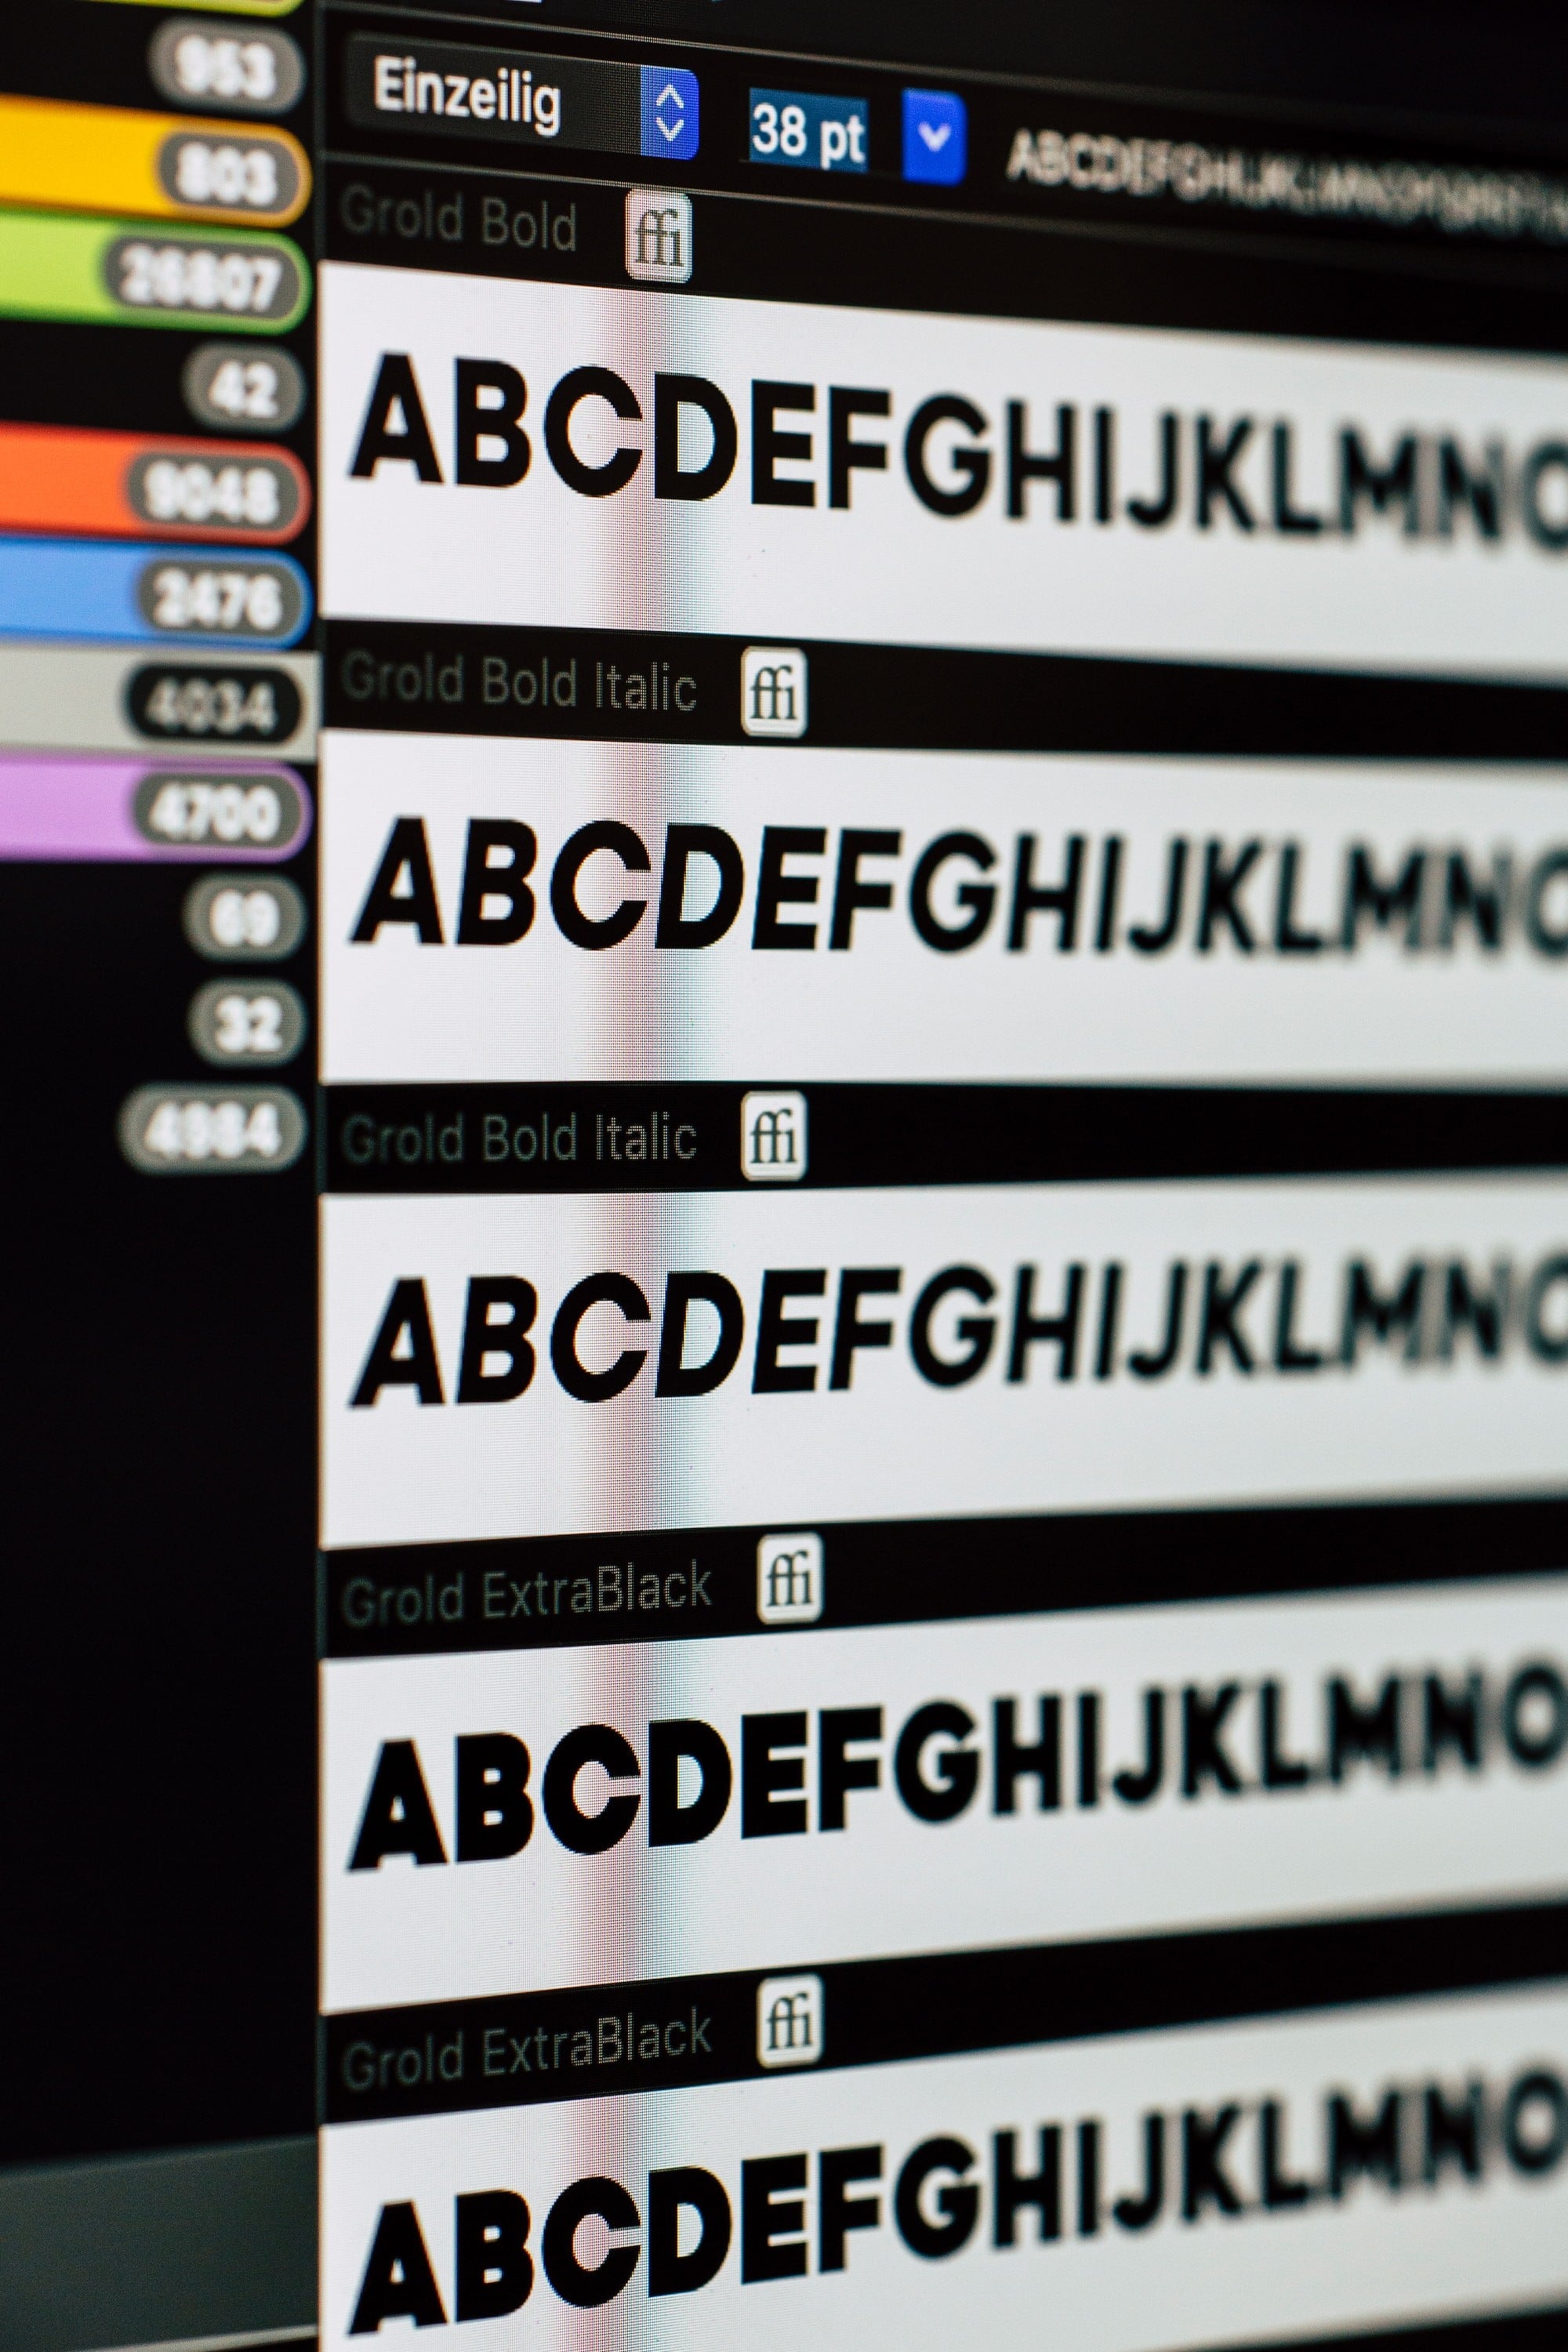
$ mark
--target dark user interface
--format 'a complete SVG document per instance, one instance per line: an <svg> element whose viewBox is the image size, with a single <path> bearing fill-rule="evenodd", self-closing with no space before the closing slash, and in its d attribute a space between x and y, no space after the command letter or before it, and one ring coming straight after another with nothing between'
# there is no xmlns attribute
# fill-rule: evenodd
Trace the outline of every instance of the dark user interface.
<svg viewBox="0 0 1568 2352"><path fill-rule="evenodd" d="M7 975L5 2083L0 2113L0 2352L211 2352L431 2340L483 2352L719 2352L960 2341L1089 2352L1546 2352L1568 2324L1568 145L1562 37L1522 17L1288 12L837 12L738 0L57 2L0 33L0 934Z"/></svg>

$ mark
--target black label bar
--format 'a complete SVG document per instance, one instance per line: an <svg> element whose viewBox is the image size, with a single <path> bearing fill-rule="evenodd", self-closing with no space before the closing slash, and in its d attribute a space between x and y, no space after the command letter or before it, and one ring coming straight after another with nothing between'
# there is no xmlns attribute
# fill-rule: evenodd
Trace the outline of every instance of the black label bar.
<svg viewBox="0 0 1568 2352"><path fill-rule="evenodd" d="M807 1086L808 1155L798 1185L808 1189L1568 1168L1568 1109L1558 1093L1418 1092L1300 1087L829 1084ZM549 1086L462 1084L333 1087L322 1096L325 1188L331 1192L499 1193L749 1190L742 1164L744 1086L598 1086L575 1083Z"/></svg>
<svg viewBox="0 0 1568 2352"><path fill-rule="evenodd" d="M792 1960L777 1973L809 1972L821 1979L821 2070L882 2064L1528 1983L1568 1976L1567 1903L840 1963L820 1967ZM743 1971L555 1992L441 2002L334 2015L325 2020L325 2119L329 2124L530 2105L757 2078L769 2072L759 2054L760 1972Z"/></svg>
<svg viewBox="0 0 1568 2352"><path fill-rule="evenodd" d="M1559 2352L1568 2338L1568 2306L1458 2322L1436 2322L1375 2333L1337 2334L1331 2337L1289 2338L1288 2352ZM1275 2336L1266 2344L1236 2348L1236 2352L1287 2352L1283 2340Z"/></svg>
<svg viewBox="0 0 1568 2352"><path fill-rule="evenodd" d="M1524 1500L1301 1507L818 1525L807 1530L823 1544L820 1613L805 1622L822 1630L1444 1582L1552 1572L1568 1566L1568 1496ZM563 1647L765 1633L763 1550L789 1532L751 1528L357 1549L323 1555L321 1596L322 1654L350 1658Z"/></svg>
<svg viewBox="0 0 1568 2352"><path fill-rule="evenodd" d="M809 674L808 744L841 748L1559 761L1568 755L1568 689L1541 685L802 640ZM747 640L735 636L340 620L326 623L326 724L349 729L579 740L742 743L742 657Z"/></svg>
<svg viewBox="0 0 1568 2352"><path fill-rule="evenodd" d="M1309 239L1274 215L1274 236L1237 237L1236 208L1217 206L1194 237L1190 208L1170 211L1078 196L1065 206L1032 186L984 215L942 215L920 191L908 210L826 197L833 175L759 173L744 194L704 193L690 165L650 165L643 173L693 193L690 279L658 289L660 299L714 295L998 318L1058 319L1380 344L1561 352L1566 334L1561 307L1553 299L1562 255L1541 244L1508 251L1455 240L1401 253L1387 241ZM585 177L575 157L547 177L533 149L525 173L503 150L493 170L461 169L465 155L392 157L352 128L339 134L323 173L325 257L404 268L626 288L624 176L609 187Z"/></svg>

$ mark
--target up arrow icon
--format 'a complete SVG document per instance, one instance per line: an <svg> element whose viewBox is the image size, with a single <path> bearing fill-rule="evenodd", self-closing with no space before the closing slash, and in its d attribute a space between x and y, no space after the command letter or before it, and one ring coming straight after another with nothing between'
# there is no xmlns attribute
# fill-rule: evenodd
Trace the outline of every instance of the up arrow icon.
<svg viewBox="0 0 1568 2352"><path fill-rule="evenodd" d="M696 75L683 68L643 67L641 73L641 153L679 161L689 160L698 152L700 119L699 84Z"/></svg>

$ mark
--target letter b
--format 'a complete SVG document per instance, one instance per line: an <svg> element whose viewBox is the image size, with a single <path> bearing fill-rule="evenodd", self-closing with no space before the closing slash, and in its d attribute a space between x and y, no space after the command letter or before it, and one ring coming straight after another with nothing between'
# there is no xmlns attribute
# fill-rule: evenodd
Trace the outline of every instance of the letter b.
<svg viewBox="0 0 1568 2352"><path fill-rule="evenodd" d="M533 2282L533 2262L526 2249L530 2227L530 2209L522 2197L509 2190L491 2190L458 2196L456 2200L456 2318L458 2323L502 2316L517 2311L528 2299Z"/></svg>
<svg viewBox="0 0 1568 2352"><path fill-rule="evenodd" d="M530 1771L530 1754L523 1742L508 1733L459 1736L456 1742L457 1861L462 1863L510 1858L528 1843L533 1826L533 1807L526 1792Z"/></svg>
<svg viewBox="0 0 1568 2352"><path fill-rule="evenodd" d="M468 1284L457 1400L458 1404L509 1402L524 1393L535 1370L535 1350L524 1336L532 1326L537 1311L537 1295L531 1284L514 1276L473 1277ZM486 1370L492 1357L504 1360L501 1370ZM498 1320L496 1309L510 1310Z"/></svg>
<svg viewBox="0 0 1568 2352"><path fill-rule="evenodd" d="M531 454L530 443L519 422L526 405L527 393L524 379L515 368L502 362L458 359L456 362L455 400L455 478L459 485L508 488L521 481L528 471ZM500 456L481 456L480 446L486 439L502 445ZM481 403L481 392L500 396Z"/></svg>
<svg viewBox="0 0 1568 2352"><path fill-rule="evenodd" d="M530 827L515 821L474 819L468 824L457 935L458 945L510 945L523 938L531 926L535 910L534 896L523 878L532 871L537 855L537 838ZM486 912L487 906L500 904L500 913Z"/></svg>

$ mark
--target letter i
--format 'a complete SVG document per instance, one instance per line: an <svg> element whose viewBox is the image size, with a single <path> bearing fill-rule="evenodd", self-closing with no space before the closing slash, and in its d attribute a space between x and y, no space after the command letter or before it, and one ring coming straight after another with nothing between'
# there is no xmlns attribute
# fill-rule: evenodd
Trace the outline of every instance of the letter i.
<svg viewBox="0 0 1568 2352"><path fill-rule="evenodd" d="M1079 1740L1078 1802L1080 1809L1097 1808L1100 1800L1100 1700L1098 1692L1087 1691L1079 1693L1077 1708Z"/></svg>
<svg viewBox="0 0 1568 2352"><path fill-rule="evenodd" d="M1096 953L1109 953L1115 948L1123 846L1122 836L1113 835L1107 837L1104 845L1101 881L1094 944Z"/></svg>
<svg viewBox="0 0 1568 2352"><path fill-rule="evenodd" d="M1078 2234L1085 2238L1098 2234L1100 2227L1100 2125L1096 2119L1084 2119L1079 2123L1077 2132L1079 2175Z"/></svg>
<svg viewBox="0 0 1568 2352"><path fill-rule="evenodd" d="M1116 1369L1123 1268L1121 1263L1113 1261L1107 1264L1104 1269L1099 1336L1096 1351L1094 1377L1099 1381L1107 1381L1114 1376Z"/></svg>
<svg viewBox="0 0 1568 2352"><path fill-rule="evenodd" d="M1114 411L1101 405L1094 410L1095 521L1105 526L1113 520L1115 481Z"/></svg>

